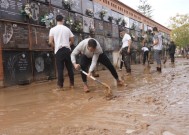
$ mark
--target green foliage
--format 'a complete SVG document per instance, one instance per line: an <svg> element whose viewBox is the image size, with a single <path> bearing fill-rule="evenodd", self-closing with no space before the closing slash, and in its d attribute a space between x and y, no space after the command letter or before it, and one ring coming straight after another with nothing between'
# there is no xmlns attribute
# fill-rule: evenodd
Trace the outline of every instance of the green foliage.
<svg viewBox="0 0 189 135"><path fill-rule="evenodd" d="M170 18L170 23L169 27L172 28L171 34L171 38L176 44L177 45L181 48L183 47L183 48L187 46L188 44L189 46L189 16L188 14L182 15L178 14L175 16Z"/></svg>
<svg viewBox="0 0 189 135"><path fill-rule="evenodd" d="M151 18L152 16L152 7L150 4L149 5L147 1L149 0L140 0L140 5L138 7L137 11L146 16L147 17Z"/></svg>

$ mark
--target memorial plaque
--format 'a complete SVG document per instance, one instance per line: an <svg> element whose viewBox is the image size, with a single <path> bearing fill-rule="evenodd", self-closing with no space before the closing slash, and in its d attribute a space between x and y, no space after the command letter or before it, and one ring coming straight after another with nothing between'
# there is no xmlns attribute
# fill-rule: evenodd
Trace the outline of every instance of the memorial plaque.
<svg viewBox="0 0 189 135"><path fill-rule="evenodd" d="M113 62L113 58L112 51L105 51L104 53L106 54L109 59L112 64Z"/></svg>
<svg viewBox="0 0 189 135"><path fill-rule="evenodd" d="M63 8L63 0L51 0L51 4L56 7Z"/></svg>
<svg viewBox="0 0 189 135"><path fill-rule="evenodd" d="M112 24L112 37L114 37L118 38L119 36L119 34L118 25L114 24Z"/></svg>
<svg viewBox="0 0 189 135"><path fill-rule="evenodd" d="M31 40L32 38L31 43L31 49L34 50L43 50L41 49L46 50L50 50L53 48L49 47L48 42L48 40L47 42L49 35L49 29L48 29L41 27L36 27L32 26L31 29Z"/></svg>
<svg viewBox="0 0 189 135"><path fill-rule="evenodd" d="M110 38L105 38L104 41L104 47L105 49L103 50L108 51L112 51L113 49L112 39Z"/></svg>
<svg viewBox="0 0 189 135"><path fill-rule="evenodd" d="M83 32L88 33L90 33L91 28L94 28L94 22L93 18L91 18L83 16Z"/></svg>
<svg viewBox="0 0 189 135"><path fill-rule="evenodd" d="M88 0L82 0L82 5L83 15L86 15L92 17L94 16L93 3L92 1Z"/></svg>
<svg viewBox="0 0 189 135"><path fill-rule="evenodd" d="M73 2L71 6L71 10L78 13L82 13L81 0L72 0L72 2Z"/></svg>
<svg viewBox="0 0 189 135"><path fill-rule="evenodd" d="M2 48L5 49L12 49L21 48L19 49L24 48L29 48L29 47L28 43L29 45L28 32L29 34L28 30L28 26L27 25L12 23L5 22L1 22L0 25L2 31L1 32Z"/></svg>
<svg viewBox="0 0 189 135"><path fill-rule="evenodd" d="M38 2L32 2L30 4L31 6L31 10L32 16L30 20L30 23L35 24L39 24L37 25L42 24L44 23L41 23L41 18L45 16L43 15L49 14L49 6Z"/></svg>
<svg viewBox="0 0 189 135"><path fill-rule="evenodd" d="M18 0L20 1L16 0L18 1L12 0L0 0L0 18L3 19L18 21L23 22L25 21L25 19L21 14L22 6L24 6L27 2L27 0Z"/></svg>
<svg viewBox="0 0 189 135"><path fill-rule="evenodd" d="M31 59L29 51L9 51L3 50L3 61L4 79L4 84L5 86L9 86L19 84L25 84L29 83L32 79L32 72Z"/></svg>
<svg viewBox="0 0 189 135"><path fill-rule="evenodd" d="M103 21L101 21L96 19L94 20L95 28L95 34L103 35L104 33L104 32L103 29L104 31L103 26Z"/></svg>
<svg viewBox="0 0 189 135"><path fill-rule="evenodd" d="M104 41L104 36L102 35L95 35L95 39L99 42L103 50L105 50Z"/></svg>
<svg viewBox="0 0 189 135"><path fill-rule="evenodd" d="M119 50L120 48L119 38L112 38L112 44L114 52L115 50Z"/></svg>
<svg viewBox="0 0 189 135"><path fill-rule="evenodd" d="M104 22L104 27L103 25L104 31L104 36L107 37L112 37L112 24L108 22Z"/></svg>
<svg viewBox="0 0 189 135"><path fill-rule="evenodd" d="M101 12L103 7L101 7L103 6L99 4L94 2L94 17L97 19L101 19L100 16L100 12Z"/></svg>
<svg viewBox="0 0 189 135"><path fill-rule="evenodd" d="M56 77L55 67L55 63L54 54L52 51L34 51L36 52L32 52L33 62L33 69L34 79L35 81L46 80L52 79Z"/></svg>

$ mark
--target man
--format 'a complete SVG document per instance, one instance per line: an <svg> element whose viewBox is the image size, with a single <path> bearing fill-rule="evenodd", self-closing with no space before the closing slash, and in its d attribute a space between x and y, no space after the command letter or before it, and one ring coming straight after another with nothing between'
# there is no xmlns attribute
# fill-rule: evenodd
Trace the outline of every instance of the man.
<svg viewBox="0 0 189 135"><path fill-rule="evenodd" d="M176 46L172 40L170 43L169 50L169 52L171 60L171 62L173 65L175 60L174 53L175 55Z"/></svg>
<svg viewBox="0 0 189 135"><path fill-rule="evenodd" d="M120 79L119 81L118 75L115 69L108 58L103 52L101 47L98 41L97 41L93 38L87 38L80 42L73 51L71 55L71 59L73 64L75 68L75 69L79 70L80 68L84 71L87 72L88 66L90 65L88 73L88 76L91 76L96 66L97 62L99 62L108 68L113 76L117 81L118 86L119 85L123 85L123 83ZM81 74L84 85L84 90L85 92L89 92L89 89L87 83L87 76L82 73ZM80 64L77 64L76 61L76 55L79 55L77 54L82 54L80 58Z"/></svg>
<svg viewBox="0 0 189 135"><path fill-rule="evenodd" d="M120 31L120 37L122 37L122 46L119 52L122 54L123 59L126 70L126 72L130 74L131 72L131 46L132 40L131 42L131 37L128 33L127 35L125 28L122 28Z"/></svg>
<svg viewBox="0 0 189 135"><path fill-rule="evenodd" d="M74 41L74 36L70 29L63 25L63 16L61 15L57 15L56 17L57 25L54 27L50 29L49 38L49 43L54 49L55 56L56 60L56 64L58 75L58 80L57 85L59 90L62 90L64 85L64 63L68 71L68 73L70 80L70 87L73 88L74 84L74 76L71 59L70 54L71 54L71 50L70 45L73 45Z"/></svg>
<svg viewBox="0 0 189 135"><path fill-rule="evenodd" d="M154 27L153 30L154 34L153 41L154 57L154 58L157 63L157 71L160 72L161 72L161 58L162 44L162 36L160 32L159 34L157 27Z"/></svg>

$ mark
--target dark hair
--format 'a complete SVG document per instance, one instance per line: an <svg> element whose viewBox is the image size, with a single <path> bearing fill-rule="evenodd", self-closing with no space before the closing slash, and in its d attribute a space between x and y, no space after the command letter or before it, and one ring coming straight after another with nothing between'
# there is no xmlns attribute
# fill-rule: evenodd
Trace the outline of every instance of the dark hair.
<svg viewBox="0 0 189 135"><path fill-rule="evenodd" d="M126 28L122 27L120 29L119 27L119 32L124 32L122 31L126 32Z"/></svg>
<svg viewBox="0 0 189 135"><path fill-rule="evenodd" d="M63 16L61 15L57 15L56 17L56 21L62 21L63 20Z"/></svg>
<svg viewBox="0 0 189 135"><path fill-rule="evenodd" d="M156 31L157 33L158 30L156 26L155 28L154 26L153 31Z"/></svg>
<svg viewBox="0 0 189 135"><path fill-rule="evenodd" d="M88 47L91 47L95 49L97 45L97 43L94 39L90 39L88 42Z"/></svg>

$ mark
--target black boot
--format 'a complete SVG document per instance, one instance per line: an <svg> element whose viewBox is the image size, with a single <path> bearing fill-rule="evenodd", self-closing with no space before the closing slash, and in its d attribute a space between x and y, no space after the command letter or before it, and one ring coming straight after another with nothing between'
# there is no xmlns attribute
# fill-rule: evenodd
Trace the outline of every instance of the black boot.
<svg viewBox="0 0 189 135"><path fill-rule="evenodd" d="M157 70L160 74L161 72L161 68L157 67Z"/></svg>

